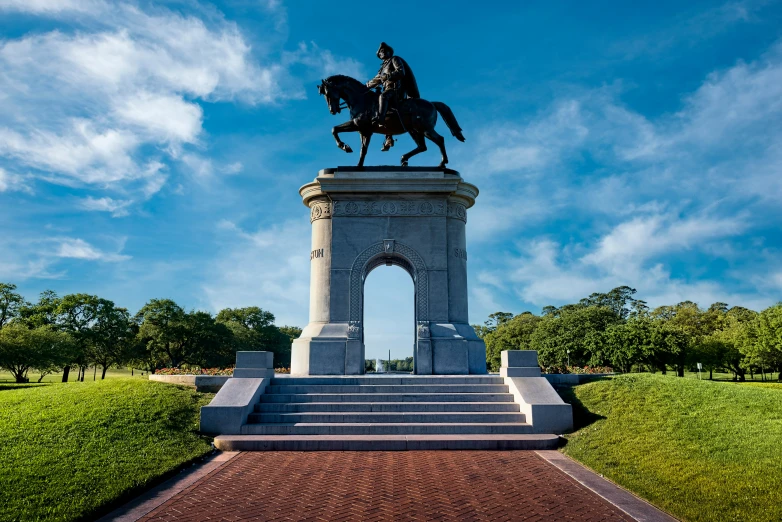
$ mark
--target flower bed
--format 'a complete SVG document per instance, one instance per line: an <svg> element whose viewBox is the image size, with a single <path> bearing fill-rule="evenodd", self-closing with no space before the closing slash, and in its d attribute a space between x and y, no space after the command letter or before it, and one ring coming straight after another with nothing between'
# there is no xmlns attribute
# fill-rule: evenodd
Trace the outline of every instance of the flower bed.
<svg viewBox="0 0 782 522"><path fill-rule="evenodd" d="M229 376L233 375L234 367L224 368L226 369L216 368L200 368L196 367L187 369L177 368L164 368L156 370L155 374L160 375L196 375L219 376Z"/></svg>
<svg viewBox="0 0 782 522"><path fill-rule="evenodd" d="M231 379L232 375L200 375L191 373L189 374L162 374L158 373L149 375L149 380L171 384L177 384L194 387L200 392L216 392L220 390L227 380Z"/></svg>
<svg viewBox="0 0 782 522"><path fill-rule="evenodd" d="M616 375L611 367L588 366L582 367L567 366L565 367L552 367L544 368L543 376L554 386L568 386L577 385L595 379Z"/></svg>
<svg viewBox="0 0 782 522"><path fill-rule="evenodd" d="M614 370L610 367L594 366L576 367L578 366L551 366L542 368L543 373L548 374L613 374Z"/></svg>

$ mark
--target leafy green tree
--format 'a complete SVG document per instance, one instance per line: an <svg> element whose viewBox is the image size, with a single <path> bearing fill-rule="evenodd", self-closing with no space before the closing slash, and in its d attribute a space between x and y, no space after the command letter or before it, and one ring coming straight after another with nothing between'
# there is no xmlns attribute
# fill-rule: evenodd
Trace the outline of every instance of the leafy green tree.
<svg viewBox="0 0 782 522"><path fill-rule="evenodd" d="M226 325L216 321L209 312L199 311L194 311L186 314L184 324L183 336L179 349L185 362L203 367L226 366L231 364L235 359L235 340L231 329Z"/></svg>
<svg viewBox="0 0 782 522"><path fill-rule="evenodd" d="M92 327L93 331L92 339L88 349L88 359L94 364L101 366L102 370L101 380L105 379L106 371L110 366L124 362L129 358L129 352L131 344L131 338L135 336L130 315L126 309L114 306L113 302L101 299L97 304L98 308L95 321Z"/></svg>
<svg viewBox="0 0 782 522"><path fill-rule="evenodd" d="M487 365L491 371L498 371L501 364L501 352L505 350L526 350L530 349L531 336L538 325L543 319L527 311L510 319L497 322L497 326L485 334L483 338L486 344L487 352Z"/></svg>
<svg viewBox="0 0 782 522"><path fill-rule="evenodd" d="M150 352L145 358L153 364L149 371L154 371L157 366L164 362L173 367L178 367L185 361L185 354L179 350L182 346L181 340L185 337L185 321L186 313L183 308L170 299L152 299L141 308L134 318L140 326L138 335L145 341L146 349Z"/></svg>
<svg viewBox="0 0 782 522"><path fill-rule="evenodd" d="M9 283L0 283L0 328L4 327L19 315L19 310L25 303L23 297L15 291L17 286Z"/></svg>
<svg viewBox="0 0 782 522"><path fill-rule="evenodd" d="M608 327L622 321L612 309L605 306L566 305L554 311L550 311L537 326L530 337L530 349L537 350L540 362L544 366L565 366L569 356L571 364L581 366L585 365L600 366L608 364L608 358L605 333Z"/></svg>
<svg viewBox="0 0 782 522"><path fill-rule="evenodd" d="M653 341L653 334L654 325L648 315L637 314L631 316L626 322L609 325L605 333L605 351L606 357L611 366L624 372L631 372L633 364L644 364L659 367L656 358L660 356L656 351L656 347Z"/></svg>
<svg viewBox="0 0 782 522"><path fill-rule="evenodd" d="M741 335L740 350L748 359L750 363L762 368L776 369L778 373L782 368L782 302L761 311L752 321L747 322ZM777 377L782 382L782 374Z"/></svg>
<svg viewBox="0 0 782 522"><path fill-rule="evenodd" d="M99 316L101 307L105 305L103 300L96 296L82 293L67 295L60 299L55 310L57 328L71 335L75 344L75 348L72 360L65 364L63 374L63 382L67 382L71 365L76 365L79 369L79 375L76 379L83 381L85 372L88 365L88 354L96 337L93 327Z"/></svg>
<svg viewBox="0 0 782 522"><path fill-rule="evenodd" d="M61 302L61 300L55 292L51 290L46 290L40 294L38 303L26 303L19 309L19 317L28 327L33 328L44 326L52 326L57 324L58 320L57 310Z"/></svg>
<svg viewBox="0 0 782 522"><path fill-rule="evenodd" d="M301 334L301 330L291 326L284 332L274 325L275 316L271 313L254 306L234 309L228 308L220 311L217 316L216 321L225 325L233 332L237 350L248 351L270 351L274 353L274 363L276 367L286 367L290 365L292 335Z"/></svg>
<svg viewBox="0 0 782 522"><path fill-rule="evenodd" d="M621 286L611 290L607 293L594 293L578 302L581 306L588 307L599 306L611 309L618 318L622 320L626 319L632 314L637 314L643 312L647 309L645 301L636 300L632 296L636 293L636 289L626 286Z"/></svg>
<svg viewBox="0 0 782 522"><path fill-rule="evenodd" d="M700 309L696 303L689 301L685 301L673 306L662 306L655 309L651 314L653 318L665 327L659 331L665 335L667 341L662 344L669 346L675 355L673 363L679 376L683 378L686 367L696 362L697 348L705 336L711 334L712 330L709 326L709 319L704 311Z"/></svg>
<svg viewBox="0 0 782 522"><path fill-rule="evenodd" d="M11 324L0 330L0 367L10 372L17 383L28 382L28 371L34 369L40 373L39 383L47 374L59 369L72 355L71 350L73 346L72 339L65 332L59 332L48 327L42 327L31 329L20 322Z"/></svg>

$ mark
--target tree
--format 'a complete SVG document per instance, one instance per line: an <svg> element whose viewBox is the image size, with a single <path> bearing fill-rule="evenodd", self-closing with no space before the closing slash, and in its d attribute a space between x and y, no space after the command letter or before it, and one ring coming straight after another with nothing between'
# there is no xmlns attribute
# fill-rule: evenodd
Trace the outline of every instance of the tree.
<svg viewBox="0 0 782 522"><path fill-rule="evenodd" d="M61 300L55 292L51 290L46 290L40 294L38 302L34 304L30 303L25 303L20 309L19 315L21 320L31 328L43 326L49 326L57 324L58 317L57 312Z"/></svg>
<svg viewBox="0 0 782 522"><path fill-rule="evenodd" d="M83 381L88 362L87 356L95 337L93 326L98 318L101 306L105 306L102 300L96 296L85 294L70 294L63 297L59 302L55 311L57 328L72 335L76 347L73 360L67 362L64 368L63 382L67 382L70 366L75 363L79 368L79 375L76 379Z"/></svg>
<svg viewBox="0 0 782 522"><path fill-rule="evenodd" d="M605 350L606 356L612 367L619 369L624 372L630 372L634 364L645 364L657 368L661 365L658 359L664 354L658 353L658 348L653 341L653 333L654 325L651 319L643 313L632 315L626 322L610 325L605 331Z"/></svg>
<svg viewBox="0 0 782 522"><path fill-rule="evenodd" d="M274 353L274 363L277 367L290 365L291 344L292 340L289 333L296 333L295 331L283 332L274 325L275 316L271 313L254 306L234 309L228 308L220 311L216 318L217 322L224 324L232 331L237 349L244 351L270 351ZM300 336L301 331L297 329Z"/></svg>
<svg viewBox="0 0 782 522"><path fill-rule="evenodd" d="M566 305L544 316L530 337L530 349L537 350L541 364L545 366L565 366L569 356L571 364L582 366L586 364L594 366L606 365L608 361L605 342L605 332L610 325L618 324L621 320L612 309L604 306L586 306L580 305Z"/></svg>
<svg viewBox="0 0 782 522"><path fill-rule="evenodd" d="M764 368L772 368L779 372L782 368L782 302L777 304L762 311L753 320L746 323L742 336L740 349L748 358L751 363ZM782 382L782 374L777 377Z"/></svg>
<svg viewBox="0 0 782 522"><path fill-rule="evenodd" d="M127 359L130 345L130 339L136 334L131 326L131 319L127 309L116 307L112 301L101 299L96 304L97 308L93 331L92 339L88 349L88 359L93 363L102 367L101 380L105 378L108 367L123 362Z"/></svg>
<svg viewBox="0 0 782 522"><path fill-rule="evenodd" d="M199 311L194 311L186 314L184 322L183 335L177 350L182 354L183 362L204 367L221 366L226 366L235 360L235 347L233 335L230 329L224 324L216 322L212 315L207 312Z"/></svg>
<svg viewBox="0 0 782 522"><path fill-rule="evenodd" d="M626 286L621 286L613 289L607 293L593 293L588 297L581 300L579 304L584 307L597 306L601 306L611 309L617 317L623 320L627 319L631 314L635 314L647 309L645 301L636 300L632 296L636 293L636 289Z"/></svg>
<svg viewBox="0 0 782 522"><path fill-rule="evenodd" d="M20 323L14 323L0 330L0 367L10 372L18 384L30 381L27 376L30 369L37 370L41 375L38 382L47 374L59 369L72 355L70 351L73 345L69 336L65 333L56 331L48 327L42 327L31 329Z"/></svg>
<svg viewBox="0 0 782 522"><path fill-rule="evenodd" d="M686 366L695 363L696 349L706 336L713 332L713 319L708 317L708 313L700 309L696 303L689 301L683 301L674 306L660 306L651 313L653 318L665 326L661 331L666 339L663 344L667 345L671 350L675 350L675 359L674 363L679 377L683 377ZM713 310L719 310L719 306Z"/></svg>
<svg viewBox="0 0 782 522"><path fill-rule="evenodd" d="M527 311L508 320L498 321L498 325L483 336L486 346L487 366L493 371L498 371L501 364L501 352L505 350L526 350L530 349L531 336L537 326L543 319Z"/></svg>
<svg viewBox="0 0 782 522"><path fill-rule="evenodd" d="M19 311L25 302L22 296L15 292L17 286L9 283L0 283L0 328L4 327L19 315Z"/></svg>
<svg viewBox="0 0 782 522"><path fill-rule="evenodd" d="M140 326L138 335L146 341L147 348L150 352L148 358L153 364L149 371L154 371L156 365L163 361L167 361L170 366L177 367L184 361L184 355L176 349L181 346L180 340L184 337L184 331L185 311L171 299L152 299L139 310L135 317Z"/></svg>

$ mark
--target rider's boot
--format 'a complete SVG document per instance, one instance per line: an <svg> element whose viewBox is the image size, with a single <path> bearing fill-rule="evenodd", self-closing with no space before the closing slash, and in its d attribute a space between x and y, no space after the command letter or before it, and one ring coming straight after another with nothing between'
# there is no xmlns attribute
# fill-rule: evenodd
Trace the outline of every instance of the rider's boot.
<svg viewBox="0 0 782 522"><path fill-rule="evenodd" d="M382 126L384 124L388 107L388 103L384 96L380 96L378 109L378 113L372 121L373 124Z"/></svg>
<svg viewBox="0 0 782 522"><path fill-rule="evenodd" d="M381 151L385 152L389 150L390 150L390 148L394 146L394 140L391 135L386 135L384 143L381 149Z"/></svg>

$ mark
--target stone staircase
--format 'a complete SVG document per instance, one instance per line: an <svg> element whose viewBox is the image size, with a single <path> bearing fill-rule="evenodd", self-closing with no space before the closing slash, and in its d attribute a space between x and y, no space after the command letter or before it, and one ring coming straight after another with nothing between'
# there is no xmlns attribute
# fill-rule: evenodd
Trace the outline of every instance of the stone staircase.
<svg viewBox="0 0 782 522"><path fill-rule="evenodd" d="M397 450L420 449L550 449L558 447L558 436L551 434L535 434L501 376L417 376L407 375L379 376L273 377L238 435L221 435L215 439L216 447L226 450Z"/></svg>

